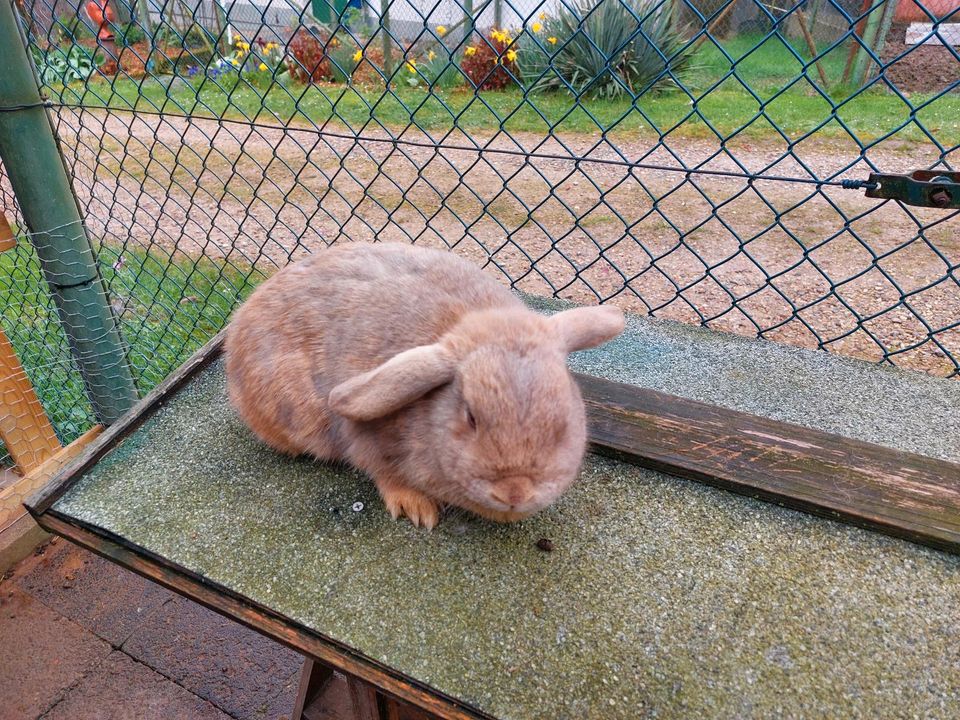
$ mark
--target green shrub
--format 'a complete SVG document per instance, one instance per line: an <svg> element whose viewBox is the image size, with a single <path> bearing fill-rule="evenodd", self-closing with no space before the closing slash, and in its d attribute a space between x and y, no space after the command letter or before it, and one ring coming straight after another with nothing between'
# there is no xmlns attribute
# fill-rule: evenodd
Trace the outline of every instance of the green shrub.
<svg viewBox="0 0 960 720"><path fill-rule="evenodd" d="M45 85L60 84L68 84L74 81L85 81L96 69L96 63L88 50L80 45L71 44L65 48L54 46L44 51L35 46L31 48L41 83Z"/></svg>
<svg viewBox="0 0 960 720"><path fill-rule="evenodd" d="M137 23L131 23L120 28L116 34L116 41L118 45L128 47L146 40L146 36L142 28Z"/></svg>
<svg viewBox="0 0 960 720"><path fill-rule="evenodd" d="M543 18L539 32L525 31L520 40L519 60L524 80L536 90L567 89L578 95L612 98L624 95L636 97L650 90L674 84L671 74L680 75L690 67L690 53L682 36L672 25L672 5L654 0L575 0L570 7L562 6L558 16Z"/></svg>
<svg viewBox="0 0 960 720"><path fill-rule="evenodd" d="M330 77L336 82L350 82L354 72L362 60L362 50L351 40L346 39L328 50L326 55L329 66Z"/></svg>

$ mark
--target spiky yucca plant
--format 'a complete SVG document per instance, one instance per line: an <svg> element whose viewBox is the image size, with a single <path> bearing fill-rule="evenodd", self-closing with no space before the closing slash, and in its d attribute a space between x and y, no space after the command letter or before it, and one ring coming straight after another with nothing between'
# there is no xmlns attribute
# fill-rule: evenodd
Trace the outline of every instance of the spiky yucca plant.
<svg viewBox="0 0 960 720"><path fill-rule="evenodd" d="M537 35L526 34L519 58L524 75L537 90L558 89L572 90L575 94L611 98L626 94L635 97L650 90L674 83L673 75L681 75L690 65L690 55L683 38L671 21L671 3L660 0L575 0L570 7L562 6L558 16L545 18Z"/></svg>

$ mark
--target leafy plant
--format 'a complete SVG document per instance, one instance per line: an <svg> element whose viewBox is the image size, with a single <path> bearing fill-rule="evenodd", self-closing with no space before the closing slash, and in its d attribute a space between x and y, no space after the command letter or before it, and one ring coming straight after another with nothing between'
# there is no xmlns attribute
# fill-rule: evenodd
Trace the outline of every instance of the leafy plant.
<svg viewBox="0 0 960 720"><path fill-rule="evenodd" d="M518 54L512 36L507 31L492 29L485 38L481 38L467 46L460 66L462 71L477 89L486 90L499 90L515 84L515 77L519 74L516 62Z"/></svg>
<svg viewBox="0 0 960 720"><path fill-rule="evenodd" d="M328 54L330 77L337 82L351 82L354 72L363 60L363 51L352 42L348 43L342 43L331 49Z"/></svg>
<svg viewBox="0 0 960 720"><path fill-rule="evenodd" d="M143 29L137 23L131 23L120 28L116 35L117 44L126 47L131 46L146 40L146 36Z"/></svg>
<svg viewBox="0 0 960 720"><path fill-rule="evenodd" d="M296 81L303 83L316 82L328 79L331 74L329 60L326 53L327 41L318 31L301 27L288 42L287 49L288 54L286 62L291 78Z"/></svg>
<svg viewBox="0 0 960 720"><path fill-rule="evenodd" d="M33 45L32 49L40 80L43 85L49 85L57 83L67 84L74 81L85 81L97 69L94 60L85 48L79 45L70 45L65 49L54 46L44 51Z"/></svg>
<svg viewBox="0 0 960 720"><path fill-rule="evenodd" d="M524 76L537 90L566 89L578 95L613 98L626 94L632 97L674 83L673 74L681 74L689 69L691 56L688 46L671 21L671 5L653 0L575 0L571 6L563 5L557 17L543 18L541 32L534 34L526 33L521 44L521 64Z"/></svg>

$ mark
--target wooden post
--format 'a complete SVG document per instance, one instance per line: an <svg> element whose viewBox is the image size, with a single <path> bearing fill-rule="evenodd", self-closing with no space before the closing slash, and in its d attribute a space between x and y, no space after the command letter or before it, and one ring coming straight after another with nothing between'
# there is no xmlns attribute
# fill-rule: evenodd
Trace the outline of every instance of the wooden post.
<svg viewBox="0 0 960 720"><path fill-rule="evenodd" d="M370 684L352 676L348 676L347 681L355 718L357 720L381 720L376 688Z"/></svg>
<svg viewBox="0 0 960 720"><path fill-rule="evenodd" d="M0 210L0 252L8 251L16 247L16 238L10 225L2 210Z"/></svg>
<svg viewBox="0 0 960 720"><path fill-rule="evenodd" d="M695 40L690 49L690 53L695 52L711 35L720 25L736 5L737 0L729 0L724 8L706 28L703 34Z"/></svg>
<svg viewBox="0 0 960 720"><path fill-rule="evenodd" d="M302 668L297 697L292 716L292 720L303 720L307 710L311 705L322 693L325 687L333 677L333 670L328 666L306 657Z"/></svg>
<svg viewBox="0 0 960 720"><path fill-rule="evenodd" d="M31 472L61 449L61 445L51 424L7 336L0 327L0 437L14 461L23 474Z"/></svg>
<svg viewBox="0 0 960 720"><path fill-rule="evenodd" d="M897 4L897 0L886 0L877 36L874 43L874 53L879 57L881 56L885 47L886 40L892 26ZM864 77L861 81L861 85L871 78L874 72L874 67L869 67Z"/></svg>
<svg viewBox="0 0 960 720"><path fill-rule="evenodd" d="M855 59L852 74L852 81L858 87L862 86L871 62L870 53L876 46L878 31L882 21L884 13L892 0L883 0L882 7L874 8L872 12L868 15L863 37L864 46L860 47Z"/></svg>
<svg viewBox="0 0 960 720"><path fill-rule="evenodd" d="M829 82L819 58L815 42L808 25L806 17L803 11L798 8L797 15L803 36L813 59L822 83L825 90L829 89Z"/></svg>
<svg viewBox="0 0 960 720"><path fill-rule="evenodd" d="M25 557L38 545L44 541L47 536L27 513L23 504L24 500L49 482L68 462L76 457L102 430L102 426L96 426L82 436L47 459L29 473L0 489L0 573L4 572Z"/></svg>

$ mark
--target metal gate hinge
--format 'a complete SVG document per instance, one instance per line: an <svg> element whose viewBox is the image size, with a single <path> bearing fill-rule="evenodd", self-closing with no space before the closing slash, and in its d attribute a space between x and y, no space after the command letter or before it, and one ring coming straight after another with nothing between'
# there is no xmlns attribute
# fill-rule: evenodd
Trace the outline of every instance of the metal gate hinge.
<svg viewBox="0 0 960 720"><path fill-rule="evenodd" d="M918 170L908 174L870 174L868 182L876 184L865 192L867 197L875 198L894 199L909 205L945 209L960 208L960 172Z"/></svg>

